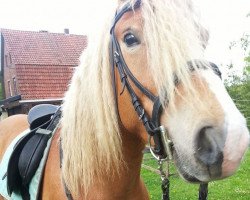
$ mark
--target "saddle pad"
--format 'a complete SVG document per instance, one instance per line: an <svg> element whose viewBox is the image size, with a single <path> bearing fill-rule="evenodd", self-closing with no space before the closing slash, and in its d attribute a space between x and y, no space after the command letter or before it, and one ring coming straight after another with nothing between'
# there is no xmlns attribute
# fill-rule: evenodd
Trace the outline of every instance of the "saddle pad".
<svg viewBox="0 0 250 200"><path fill-rule="evenodd" d="M6 174L9 161L9 159L16 144L20 139L21 138L30 132L29 128L16 137L11 143L8 147L1 161L0 162L0 193L3 197L7 199L11 199L22 200L22 198L21 194L13 193L12 192L11 198L8 194L7 189L7 179Z"/></svg>
<svg viewBox="0 0 250 200"><path fill-rule="evenodd" d="M4 155L2 160L0 162L0 194L5 198L9 200L22 200L22 198L21 193L17 192L13 192L9 197L7 190L7 177L5 177L5 173L6 174L9 161L11 155L14 147L19 140L20 138L24 136L30 132L29 128L23 132L16 137L9 146L6 151ZM48 141L47 146L44 152L43 157L35 174L30 183L29 188L30 199L35 200L39 198L39 191L43 173L51 143L53 136L57 129L57 127L52 134L52 136Z"/></svg>

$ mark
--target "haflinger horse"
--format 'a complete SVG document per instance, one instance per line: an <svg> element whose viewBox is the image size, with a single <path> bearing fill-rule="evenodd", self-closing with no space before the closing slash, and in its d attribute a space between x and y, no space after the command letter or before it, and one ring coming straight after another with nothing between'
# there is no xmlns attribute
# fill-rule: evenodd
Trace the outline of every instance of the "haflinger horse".
<svg viewBox="0 0 250 200"><path fill-rule="evenodd" d="M220 78L218 68L202 59L204 50L203 26L198 22L191 0L124 0L118 2L118 6L114 20L108 21L104 27L104 31L94 37L81 59L81 63L75 72L62 106L62 118L58 129L53 139L44 172L42 187L40 193L40 199L67 199L63 185L72 196L68 195L68 199L105 200L143 200L150 199L147 190L140 176L141 165L145 146L149 141L152 153L159 160L172 157L181 177L190 182L197 183L207 183L211 181L228 177L235 173L248 147L249 135L245 119L236 107L226 91ZM28 128L27 115L17 115L8 118L0 123L0 159L11 141L21 132ZM60 167L60 158L59 137L63 154L62 167ZM171 145L165 141L171 140Z"/></svg>

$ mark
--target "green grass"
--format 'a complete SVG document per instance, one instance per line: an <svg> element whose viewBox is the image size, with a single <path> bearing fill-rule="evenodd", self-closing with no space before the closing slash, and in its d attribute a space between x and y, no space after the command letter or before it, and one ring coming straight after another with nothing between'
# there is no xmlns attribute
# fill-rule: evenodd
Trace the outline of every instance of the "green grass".
<svg viewBox="0 0 250 200"><path fill-rule="evenodd" d="M208 192L209 190L208 199L211 200L250 200L250 151L249 149L239 169L236 174L229 178L222 180L209 183ZM172 163L170 169L171 176L170 177L170 194L171 200L185 200L185 199L189 200L198 199L198 191L199 185L195 184L191 184L186 182L178 176L178 175ZM142 168L142 177L148 189L150 196L150 200L161 200L161 183L160 176L146 169ZM145 154L144 159L144 164L153 168L157 169L157 165L156 161L150 158L150 154Z"/></svg>

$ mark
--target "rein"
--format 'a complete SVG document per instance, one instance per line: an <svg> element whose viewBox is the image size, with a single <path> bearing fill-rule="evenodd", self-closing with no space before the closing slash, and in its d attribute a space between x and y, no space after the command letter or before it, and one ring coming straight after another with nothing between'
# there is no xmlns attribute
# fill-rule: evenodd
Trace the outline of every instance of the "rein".
<svg viewBox="0 0 250 200"><path fill-rule="evenodd" d="M168 137L167 131L164 126L160 125L160 117L162 113L162 105L160 101L159 96L155 96L142 85L136 78L132 73L128 67L123 57L120 46L115 35L115 28L117 23L126 12L133 11L140 8L141 4L141 0L138 0L132 5L128 2L120 11L116 13L110 32L111 36L110 53L111 62L112 66L112 81L116 104L118 116L119 116L117 95L117 91L115 85L116 80L115 75L115 66L117 67L121 83L123 87L120 94L121 96L126 88L130 95L132 102L134 108L140 120L143 124L149 136L149 140L150 150L151 154L158 160L158 163L162 181L162 200L169 200L169 185L170 185L168 177L163 171L162 166L164 161L168 161L172 159L172 151L173 145L172 141ZM152 118L150 118L144 109L138 97L132 87L128 79L128 78L132 81L137 88L153 102ZM208 183L201 183L199 189L199 200L206 200L208 192ZM217 75L221 77L221 73L216 65L210 64L213 70ZM153 138L155 145L154 149L151 145L151 139ZM190 63L187 64L192 72L194 69ZM179 82L177 76L174 84L177 85Z"/></svg>

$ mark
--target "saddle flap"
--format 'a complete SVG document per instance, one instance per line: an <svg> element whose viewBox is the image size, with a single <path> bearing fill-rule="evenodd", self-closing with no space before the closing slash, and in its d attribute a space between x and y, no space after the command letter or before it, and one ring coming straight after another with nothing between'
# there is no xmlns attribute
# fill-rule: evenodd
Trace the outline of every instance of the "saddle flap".
<svg viewBox="0 0 250 200"><path fill-rule="evenodd" d="M27 134L20 139L15 146L9 160L7 171L7 190L9 195L11 195L13 191L19 190L18 189L22 182L21 177L19 173L18 165L17 165L21 152L23 148L27 142L34 134L34 132L31 132Z"/></svg>
<svg viewBox="0 0 250 200"><path fill-rule="evenodd" d="M27 185L31 180L35 173L39 165L44 153L44 149L46 148L49 137L50 139L50 134L43 134L37 133L41 130L45 130L43 129L38 129L33 137L31 137L24 147L20 155L18 163L18 167L22 182L23 185Z"/></svg>

